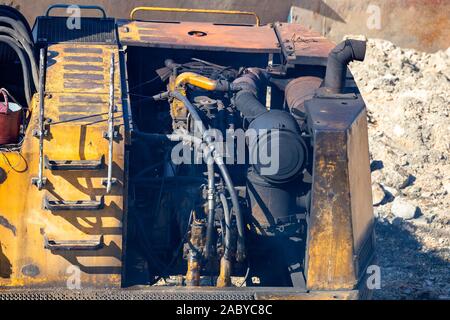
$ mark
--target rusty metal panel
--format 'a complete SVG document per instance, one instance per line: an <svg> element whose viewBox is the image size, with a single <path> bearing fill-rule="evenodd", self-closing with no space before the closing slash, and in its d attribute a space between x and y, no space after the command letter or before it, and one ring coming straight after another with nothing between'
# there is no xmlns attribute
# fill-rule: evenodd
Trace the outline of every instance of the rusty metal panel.
<svg viewBox="0 0 450 320"><path fill-rule="evenodd" d="M354 300L359 298L359 292L356 290L340 291L314 291L308 292L291 288L259 288L255 287L241 288L189 287L156 287L148 288L136 287L138 288L116 289L106 289L63 290L39 289L12 289L0 290L0 301L5 300L189 300L193 301L204 300L311 300Z"/></svg>
<svg viewBox="0 0 450 320"><path fill-rule="evenodd" d="M372 233L370 211L366 205L372 203L367 199L370 195L370 171L368 161L367 133L363 134L367 128L364 120L366 114L364 104L360 96L348 95L340 99L316 98L307 102L306 107L310 115L309 121L313 127L314 135L314 163L313 174L312 207L309 219L309 227L306 268L307 288L313 290L331 290L354 289L357 285L363 270L359 270L358 265L359 259L357 252L362 246L363 239L369 239ZM354 188L362 188L353 194ZM357 171L352 172L354 165ZM368 196L366 192L369 187Z"/></svg>
<svg viewBox="0 0 450 320"><path fill-rule="evenodd" d="M307 252L307 287L314 290L337 289L353 289L356 284L356 277L353 262L353 242L351 224L350 199L348 181L348 165L346 157L346 132L315 132L315 141L313 182L311 215L309 221L309 228Z"/></svg>
<svg viewBox="0 0 450 320"><path fill-rule="evenodd" d="M293 23L275 23L274 26L281 48L286 59L289 64L309 64L326 65L328 56L330 52L335 46L335 44L318 33L309 29L302 25Z"/></svg>
<svg viewBox="0 0 450 320"><path fill-rule="evenodd" d="M370 165L368 141L367 114L365 109L359 116L350 128L347 138L347 144L349 175L349 183L351 198L352 226L355 252L358 256L358 260L361 260L358 266L360 269L364 268L370 259L373 252L373 238L373 228L374 220L372 202L371 177L369 169Z"/></svg>
<svg viewBox="0 0 450 320"><path fill-rule="evenodd" d="M240 52L267 53L275 53L280 52L278 45L278 41L272 28L268 26L257 27L253 26L243 26L221 25L197 22L164 23L121 20L117 20L120 41L123 45L142 46L166 48L189 49Z"/></svg>

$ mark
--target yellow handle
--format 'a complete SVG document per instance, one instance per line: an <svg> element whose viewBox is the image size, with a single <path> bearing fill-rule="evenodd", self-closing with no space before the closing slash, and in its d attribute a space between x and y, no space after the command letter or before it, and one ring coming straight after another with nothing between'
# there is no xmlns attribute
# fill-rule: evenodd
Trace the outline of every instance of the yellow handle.
<svg viewBox="0 0 450 320"><path fill-rule="evenodd" d="M241 11L227 10L201 9L176 8L158 7L135 7L131 12L130 16L131 20L134 20L135 15L138 11L167 12L172 12L195 13L209 13L214 14L237 15L244 15L253 16L256 21L256 26L260 27L260 19L258 15L254 12Z"/></svg>

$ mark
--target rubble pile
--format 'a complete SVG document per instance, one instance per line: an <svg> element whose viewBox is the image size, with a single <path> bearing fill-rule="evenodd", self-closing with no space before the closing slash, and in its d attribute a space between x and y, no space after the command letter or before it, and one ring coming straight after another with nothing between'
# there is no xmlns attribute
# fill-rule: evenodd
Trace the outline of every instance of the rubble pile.
<svg viewBox="0 0 450 320"><path fill-rule="evenodd" d="M382 289L375 292L374 298L411 299L450 299L450 49L430 54L398 47L388 41L372 39L368 41L367 57L363 63L352 63L351 68L368 108L369 134L374 212L377 223L376 227L378 258L382 273Z"/></svg>

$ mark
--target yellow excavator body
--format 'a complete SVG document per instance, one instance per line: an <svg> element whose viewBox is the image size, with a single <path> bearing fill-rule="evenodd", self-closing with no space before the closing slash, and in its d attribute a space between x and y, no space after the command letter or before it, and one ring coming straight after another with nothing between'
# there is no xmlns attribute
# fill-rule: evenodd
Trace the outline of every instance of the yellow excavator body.
<svg viewBox="0 0 450 320"><path fill-rule="evenodd" d="M33 42L40 80L29 104L25 108L21 142L0 148L0 299L36 297L45 298L151 298L155 297L225 299L359 299L369 297L367 268L375 261L366 112L362 99L350 74L344 75L342 89L327 87L327 72L331 70L328 57L336 45L301 25L281 23L262 25L255 13L206 11L205 14L242 14L254 16L257 25L231 25L194 22L162 22L135 20L137 11L172 11L168 8L136 8L130 20L110 19L100 7L88 6L79 8L100 10L104 17L81 17L80 28L66 29L67 16L51 16L52 10L67 7L57 4L35 21ZM224 173L216 174L217 183L197 194L206 182L194 188L186 181L206 179L203 174L177 179L170 167L160 168L170 161L162 157L148 168L164 148L141 146L140 136L149 141L168 139L191 130L194 119L189 100L205 114L199 117L213 127L217 112L231 112L227 119L255 126L256 120L241 116L246 111L239 109L239 91L252 92L252 84L264 80L262 103L266 115L289 101L287 83L301 77L296 93L302 103L291 106L276 121L296 117L300 139L288 137L292 153L305 154L292 181L281 184L270 179L241 181L250 172L235 170L230 176L238 186L228 190ZM226 216L228 202L233 208L230 225L226 217L215 225L218 261L207 264L188 244L183 231L187 223L188 235L207 237L208 204L216 202L218 217ZM239 250L239 222L233 191L243 207L248 264L235 253L228 255L224 252ZM296 248L292 257L286 252L280 267L270 258L291 245ZM262 233L251 233L256 222L270 221ZM156 175L142 178L134 171L143 164L142 170ZM266 215L272 211L290 212L273 220ZM207 268L217 271L216 278L206 282ZM197 251L204 255L206 240L199 238ZM295 209L282 207L295 195ZM198 275L193 287L185 273ZM301 187L294 192L291 185L298 182ZM286 276L273 279L278 270ZM238 242L229 247L226 241ZM172 248L181 239L181 246Z"/></svg>

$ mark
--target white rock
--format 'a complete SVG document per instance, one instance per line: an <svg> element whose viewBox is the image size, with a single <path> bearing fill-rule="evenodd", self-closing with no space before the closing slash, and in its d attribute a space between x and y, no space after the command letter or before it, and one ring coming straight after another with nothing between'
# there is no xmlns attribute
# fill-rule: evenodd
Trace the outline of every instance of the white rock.
<svg viewBox="0 0 450 320"><path fill-rule="evenodd" d="M372 185L372 195L373 205L375 206L381 204L385 197L385 192L383 188L380 184L376 183L375 183L373 184Z"/></svg>
<svg viewBox="0 0 450 320"><path fill-rule="evenodd" d="M386 186L382 187L386 190L385 191L389 192L393 197L397 197L399 195L399 191L397 189L390 187Z"/></svg>
<svg viewBox="0 0 450 320"><path fill-rule="evenodd" d="M450 194L450 181L448 182L443 185L443 187L447 194Z"/></svg>
<svg viewBox="0 0 450 320"><path fill-rule="evenodd" d="M396 124L393 130L394 134L399 137L403 136L405 132L404 128L397 124L397 126Z"/></svg>
<svg viewBox="0 0 450 320"><path fill-rule="evenodd" d="M418 208L417 207L413 205L405 199L400 197L394 199L391 209L392 213L395 217L401 218L407 220L414 219Z"/></svg>

